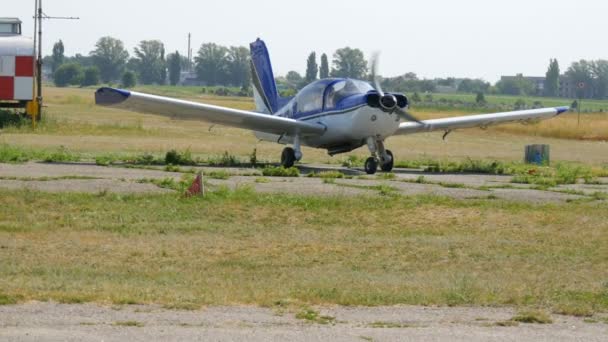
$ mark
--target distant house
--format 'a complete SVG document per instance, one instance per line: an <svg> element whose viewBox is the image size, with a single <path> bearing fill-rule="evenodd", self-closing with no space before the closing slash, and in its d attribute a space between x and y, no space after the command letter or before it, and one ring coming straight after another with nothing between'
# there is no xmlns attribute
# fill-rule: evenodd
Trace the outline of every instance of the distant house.
<svg viewBox="0 0 608 342"><path fill-rule="evenodd" d="M570 78L565 75L560 75L559 79L558 94L559 97L568 98L576 98L579 85L571 81ZM535 87L535 95L541 96L544 95L546 77L530 76L524 76L520 74L515 76L502 76L500 80L511 80L516 78L521 77L526 80L531 82ZM585 91L585 97L589 98L593 97L593 90L590 86Z"/></svg>

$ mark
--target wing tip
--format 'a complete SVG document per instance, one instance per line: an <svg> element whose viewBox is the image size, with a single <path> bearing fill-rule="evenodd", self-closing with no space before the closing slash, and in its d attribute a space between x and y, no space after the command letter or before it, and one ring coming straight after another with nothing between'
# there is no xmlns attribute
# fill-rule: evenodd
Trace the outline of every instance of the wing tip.
<svg viewBox="0 0 608 342"><path fill-rule="evenodd" d="M123 102L131 96L131 92L127 90L111 88L107 87L102 87L97 90L95 94L95 101L97 105L108 106L115 105Z"/></svg>
<svg viewBox="0 0 608 342"><path fill-rule="evenodd" d="M564 106L563 107L559 107L555 108L557 111L557 115L558 115L568 112L570 109L570 107Z"/></svg>

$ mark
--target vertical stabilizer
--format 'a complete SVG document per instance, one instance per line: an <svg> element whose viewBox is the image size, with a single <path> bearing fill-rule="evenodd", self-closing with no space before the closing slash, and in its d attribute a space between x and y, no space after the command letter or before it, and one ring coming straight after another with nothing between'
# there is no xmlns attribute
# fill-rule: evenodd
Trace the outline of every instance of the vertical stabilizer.
<svg viewBox="0 0 608 342"><path fill-rule="evenodd" d="M264 42L258 38L256 41L250 44L251 56L252 82L255 102L257 111L263 113L272 114L279 110L279 96L276 85L268 51L268 50Z"/></svg>

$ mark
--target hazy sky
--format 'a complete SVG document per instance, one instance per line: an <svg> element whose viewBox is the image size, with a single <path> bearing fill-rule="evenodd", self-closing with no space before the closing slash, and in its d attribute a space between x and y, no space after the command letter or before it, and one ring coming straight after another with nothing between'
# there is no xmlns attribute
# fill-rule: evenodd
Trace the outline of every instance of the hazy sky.
<svg viewBox="0 0 608 342"><path fill-rule="evenodd" d="M375 51L381 51L380 73L385 76L395 76L410 71L427 78L451 76L483 78L494 82L503 74L544 75L550 58L558 58L563 71L573 61L581 59L608 59L608 0L463 0L457 1L441 0L412 1L310 0L289 1L267 0L222 0L218 1L188 0L159 1L127 0L88 1L84 0L43 0L44 11L50 16L79 16L79 21L45 21L44 53L49 53L54 42L60 39L64 41L67 55L91 52L98 37L109 35L123 40L131 53L134 46L142 39L161 39L165 44L168 52L177 50L186 54L188 32L192 33L195 52L203 42L245 46L259 36L268 43L276 74L283 75L292 70L304 73L306 56L312 51L331 55L336 48L347 46L361 48L368 56ZM25 23L24 34L32 36L34 0L3 0L2 16L19 16Z"/></svg>

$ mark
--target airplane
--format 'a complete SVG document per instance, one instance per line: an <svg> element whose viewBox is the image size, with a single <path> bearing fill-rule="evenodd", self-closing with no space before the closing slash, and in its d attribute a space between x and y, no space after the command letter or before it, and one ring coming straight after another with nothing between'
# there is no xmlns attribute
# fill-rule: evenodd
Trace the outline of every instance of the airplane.
<svg viewBox="0 0 608 342"><path fill-rule="evenodd" d="M392 136L434 131L445 131L444 137L454 130L475 127L485 128L492 125L514 122L527 123L552 118L568 111L568 107L547 108L488 114L472 115L420 121L408 112L409 102L405 95L383 91L376 73L377 63L375 56L371 67L373 84L365 81L345 78L333 78L317 80L303 88L293 97L281 97L278 92L266 43L259 39L250 44L251 56L251 73L256 111L242 110L105 87L95 91L96 105L119 108L143 113L156 114L184 120L196 120L254 131L258 139L293 146L284 148L281 157L281 165L288 168L303 159L302 146L324 149L332 156L342 153L346 153L367 145L371 155L365 162L366 174L375 174L379 168L386 173L393 170L395 156L385 146L386 139Z"/></svg>

